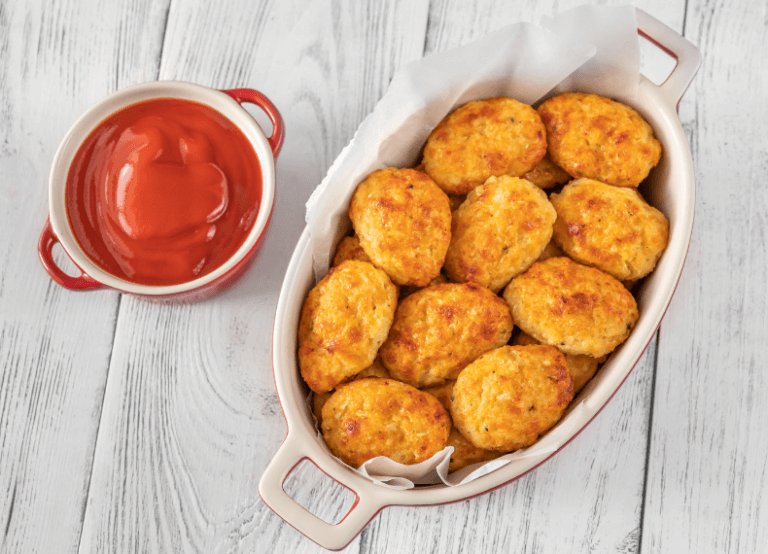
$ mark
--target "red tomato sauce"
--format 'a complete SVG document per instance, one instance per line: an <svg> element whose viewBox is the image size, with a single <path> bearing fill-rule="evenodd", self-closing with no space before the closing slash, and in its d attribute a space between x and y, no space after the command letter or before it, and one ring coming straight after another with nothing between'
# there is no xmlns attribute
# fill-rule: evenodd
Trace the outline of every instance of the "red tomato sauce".
<svg viewBox="0 0 768 554"><path fill-rule="evenodd" d="M257 155L245 135L226 118L211 108L192 101L173 99L155 99L132 105L108 117L89 135L76 154L69 170L66 187L66 198L70 225L78 242L93 262L112 275L137 284L158 286L184 283L206 275L225 263L244 242L257 216L261 197L262 177Z"/></svg>

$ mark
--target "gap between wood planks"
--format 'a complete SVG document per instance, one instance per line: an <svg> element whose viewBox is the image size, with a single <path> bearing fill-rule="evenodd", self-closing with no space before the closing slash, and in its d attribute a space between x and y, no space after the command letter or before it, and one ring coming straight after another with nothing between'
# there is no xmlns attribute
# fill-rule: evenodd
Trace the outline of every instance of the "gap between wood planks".
<svg viewBox="0 0 768 554"><path fill-rule="evenodd" d="M646 449L645 468L642 493L642 500L638 534L637 553L642 554L643 550L643 529L645 521L646 510L651 449L653 430L657 380L658 364L660 345L660 334L657 328L655 335L655 348L653 354L653 371L651 385L650 404L648 418L648 429L646 441ZM684 38L686 35L686 29L688 8L689 0L685 0L683 8L683 21L680 33ZM660 325L663 324L663 317Z"/></svg>
<svg viewBox="0 0 768 554"><path fill-rule="evenodd" d="M653 366L651 384L650 401L650 405L648 417L648 427L646 441L646 445L645 468L643 481L641 511L639 520L637 550L638 554L642 552L642 547L643 527L645 519L646 507L646 498L648 483L648 470L650 462L651 445L653 426L653 419L656 388L656 379L658 367L659 339L660 334L657 329L655 335L653 357Z"/></svg>
<svg viewBox="0 0 768 554"><path fill-rule="evenodd" d="M94 469L94 463L100 435L101 423L103 418L104 400L103 395L96 431L93 452L91 459L91 466L86 487L85 499L80 517L81 527L78 539L76 552L80 553L85 520L85 515L87 511L90 495L91 485ZM117 305L115 311L114 324L112 332L112 338L109 356L108 355L107 374L105 379L104 394L106 395L107 386L111 373L113 356L123 296L121 292L118 296ZM172 0L168 0L168 4L165 13L163 25L163 35L157 59L157 72L154 79L159 79L168 26L170 12ZM116 89L119 88L119 83L116 83ZM116 79L119 73L116 70Z"/></svg>
<svg viewBox="0 0 768 554"><path fill-rule="evenodd" d="M77 549L76 553L80 551L86 511L87 511L95 458L101 425L105 397L107 388L106 384L111 373L111 368L119 316L122 302L122 294L119 294L116 308L112 333L112 339L107 366L107 374L105 379L104 394L102 397L101 408L96 429L93 452L91 459L91 463L86 486L85 501L80 515L81 527L78 538Z"/></svg>

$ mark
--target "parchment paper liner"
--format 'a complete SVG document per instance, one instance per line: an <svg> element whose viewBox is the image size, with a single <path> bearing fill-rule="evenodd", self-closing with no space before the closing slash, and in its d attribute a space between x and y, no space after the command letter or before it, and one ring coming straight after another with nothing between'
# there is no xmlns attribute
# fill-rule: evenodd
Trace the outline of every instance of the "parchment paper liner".
<svg viewBox="0 0 768 554"><path fill-rule="evenodd" d="M509 25L467 45L423 58L408 64L395 75L386 94L361 124L352 140L343 150L307 202L306 219L312 241L315 277L317 282L327 273L336 245L349 230L348 205L356 186L372 171L387 167L412 167L418 163L421 150L431 130L453 109L470 101L504 95L531 105L561 91L581 91L612 97L622 93L626 99L635 97L639 80L639 47L634 7L581 6L551 18L544 18L541 26L524 23ZM407 489L419 484L443 483L449 486L456 486L480 477L516 459L555 452L562 445L548 433L532 446L487 462L472 465L448 475L447 468L453 448L449 446L421 464L408 466L380 457L367 461L357 471L381 486ZM587 408L591 388L588 384L570 406L556 427L570 426L579 418L568 415Z"/></svg>

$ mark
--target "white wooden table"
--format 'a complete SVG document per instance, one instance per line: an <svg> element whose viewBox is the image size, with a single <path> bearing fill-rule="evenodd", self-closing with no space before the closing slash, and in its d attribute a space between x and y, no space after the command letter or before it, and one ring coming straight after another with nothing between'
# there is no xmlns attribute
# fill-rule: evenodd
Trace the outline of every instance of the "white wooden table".
<svg viewBox="0 0 768 554"><path fill-rule="evenodd" d="M257 481L286 432L272 377L270 349L273 316L282 277L303 225L304 203L364 117L384 93L394 72L408 61L464 43L514 21L533 21L581 1L443 0L316 0L213 2L179 0L0 0L0 553L201 552L321 552L266 508L258 496ZM682 280L657 337L640 364L601 415L558 456L518 481L484 496L448 506L384 509L345 551L357 553L493 552L752 553L768 551L768 354L768 238L768 1L639 0L636 4L684 35L703 51L703 66L679 108L696 164L697 208L693 240ZM57 144L74 120L101 97L127 84L158 79L180 79L218 88L246 86L261 90L275 102L285 118L288 136L278 164L278 197L272 225L257 262L239 284L215 300L189 306L158 306L110 292L71 293L54 284L37 261L36 242L47 213L47 173ZM288 488L310 509L331 520L348 510L350 498L309 465L294 473ZM649 76L672 69L650 53L643 62Z"/></svg>

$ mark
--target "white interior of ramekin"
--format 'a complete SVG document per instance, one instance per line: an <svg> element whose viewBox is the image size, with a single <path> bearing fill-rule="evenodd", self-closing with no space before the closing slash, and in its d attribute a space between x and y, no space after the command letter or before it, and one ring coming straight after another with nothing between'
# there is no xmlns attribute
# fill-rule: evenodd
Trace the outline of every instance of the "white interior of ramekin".
<svg viewBox="0 0 768 554"><path fill-rule="evenodd" d="M221 91L191 83L172 81L155 81L128 86L110 95L91 108L76 121L62 141L54 157L49 178L49 205L51 225L63 248L75 263L91 278L119 291L150 296L167 295L194 290L215 280L226 273L241 261L256 243L267 225L274 201L275 191L275 173L274 158L265 134L250 114L228 95ZM136 103L156 98L173 98L194 101L205 105L217 111L239 128L250 142L258 158L262 175L262 187L259 212L247 239L227 262L213 271L197 279L182 284L167 286L146 286L126 281L108 273L95 264L84 252L75 238L67 217L67 207L65 191L68 172L73 159L84 140L102 121L117 111Z"/></svg>
<svg viewBox="0 0 768 554"><path fill-rule="evenodd" d="M670 302L682 271L692 231L694 210L694 171L688 144L674 106L669 104L660 88L642 76L637 96L633 99L616 98L636 108L651 124L664 149L662 160L641 189L650 203L663 211L670 221L670 240L667 248L653 273L645 279L637 294L640 318L629 339L613 353L595 377L575 399L564 418L557 425L526 452L526 456L475 480L455 487L440 485L421 486L410 490L393 490L376 485L345 466L320 445L313 418L306 401L307 390L300 376L297 361L297 333L300 310L307 293L315 285L309 235L305 229L291 259L278 301L273 338L273 364L277 389L289 429L286 444L297 445L322 471L342 481L359 495L375 495L378 505L423 505L456 501L483 493L517 478L546 460L561 448L592 420L618 389L640 358L653 337Z"/></svg>

